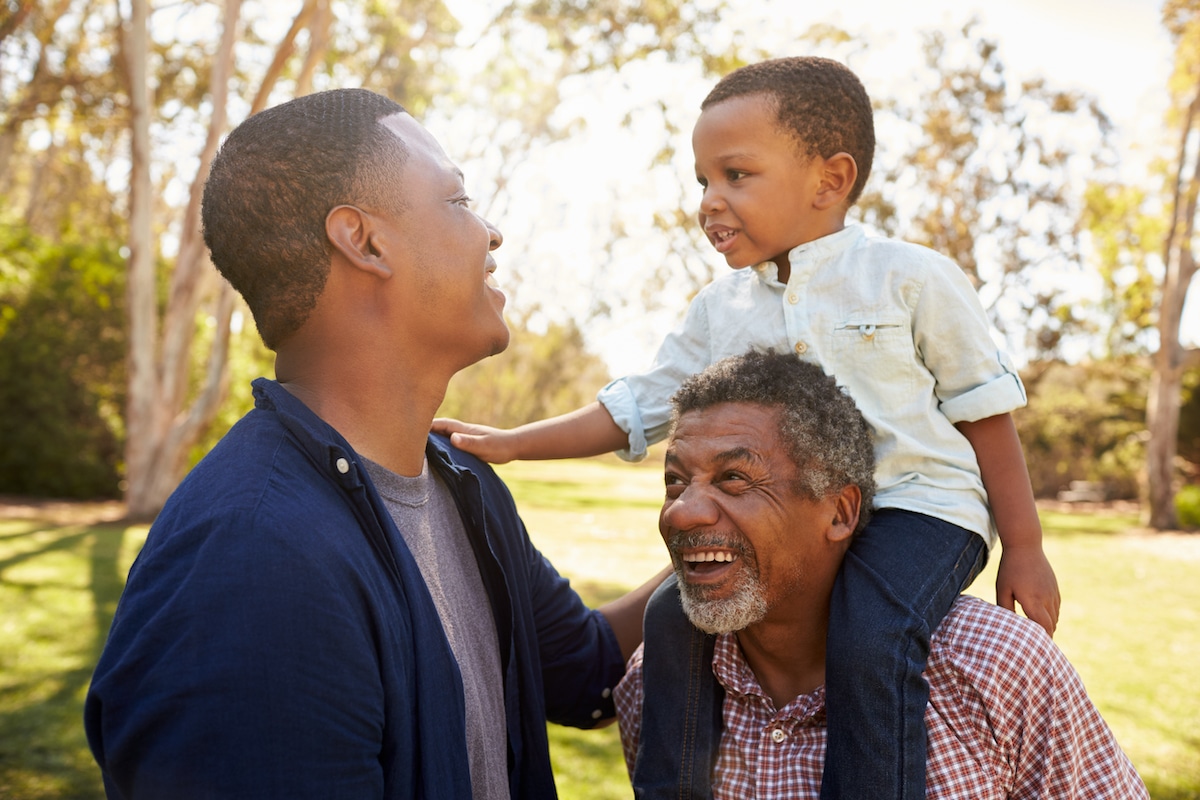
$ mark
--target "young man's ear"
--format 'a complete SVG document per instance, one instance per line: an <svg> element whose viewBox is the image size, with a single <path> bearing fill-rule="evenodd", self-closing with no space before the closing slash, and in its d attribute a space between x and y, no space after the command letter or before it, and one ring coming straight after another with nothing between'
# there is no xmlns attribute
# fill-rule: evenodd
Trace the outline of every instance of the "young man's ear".
<svg viewBox="0 0 1200 800"><path fill-rule="evenodd" d="M817 207L822 210L834 207L845 202L851 191L857 179L857 165L854 159L849 153L840 152L824 160L822 181L816 201Z"/></svg>
<svg viewBox="0 0 1200 800"><path fill-rule="evenodd" d="M836 496L835 512L827 536L832 541L844 541L850 539L858 525L862 498L860 487L851 484L842 488Z"/></svg>
<svg viewBox="0 0 1200 800"><path fill-rule="evenodd" d="M377 236L372 215L352 205L338 205L328 213L325 225L327 235L337 254L341 255L350 265L384 278L390 277L393 271L385 262L383 255L377 245Z"/></svg>

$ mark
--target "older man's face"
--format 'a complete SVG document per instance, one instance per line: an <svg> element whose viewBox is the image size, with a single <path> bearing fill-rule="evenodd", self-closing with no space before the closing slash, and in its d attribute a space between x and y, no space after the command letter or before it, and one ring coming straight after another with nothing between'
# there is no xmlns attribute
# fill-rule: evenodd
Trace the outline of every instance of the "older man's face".
<svg viewBox="0 0 1200 800"><path fill-rule="evenodd" d="M837 498L814 501L795 490L797 470L779 439L777 410L756 404L725 404L683 415L677 424L665 458L666 495L660 517L660 531L668 547L679 581L683 606L694 625L711 633L741 630L777 613L788 613L790 603L803 596L809 568L815 564L822 573L831 551L825 533L837 515Z"/></svg>

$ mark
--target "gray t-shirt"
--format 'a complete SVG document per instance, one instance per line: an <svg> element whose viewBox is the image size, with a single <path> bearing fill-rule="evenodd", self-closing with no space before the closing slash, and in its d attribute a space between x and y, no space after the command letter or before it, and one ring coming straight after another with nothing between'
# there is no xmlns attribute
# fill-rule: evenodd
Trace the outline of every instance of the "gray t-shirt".
<svg viewBox="0 0 1200 800"><path fill-rule="evenodd" d="M363 458L364 465L424 577L462 676L466 713L466 734L474 800L509 800L506 721L498 639L491 607L474 553L449 487L424 465L420 477L406 478Z"/></svg>

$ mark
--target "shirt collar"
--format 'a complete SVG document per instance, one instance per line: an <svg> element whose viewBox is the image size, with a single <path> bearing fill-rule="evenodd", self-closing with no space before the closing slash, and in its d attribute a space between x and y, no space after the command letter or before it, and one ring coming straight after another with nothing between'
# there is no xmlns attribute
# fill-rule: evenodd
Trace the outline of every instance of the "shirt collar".
<svg viewBox="0 0 1200 800"><path fill-rule="evenodd" d="M302 449L316 465L334 475L336 480L347 488L354 488L364 483L360 473L360 457L340 434L279 383L266 378L258 378L251 383L256 408L274 413ZM443 437L431 435L426 446L426 456L431 466L442 473L456 475L464 470L451 461L447 440Z"/></svg>
<svg viewBox="0 0 1200 800"><path fill-rule="evenodd" d="M861 226L855 223L850 223L838 231L809 242L802 243L789 252L789 260L791 267L791 277L789 282L800 278L807 279L818 267L832 259L839 256L865 235ZM772 261L766 261L753 267L760 279L769 284L781 285L778 279L778 266Z"/></svg>
<svg viewBox="0 0 1200 800"><path fill-rule="evenodd" d="M715 676L728 695L737 702L754 702L773 708L773 702L765 693L746 660L734 633L725 633L718 636L714 645L713 670ZM775 718L791 718L801 723L813 725L823 723L825 716L825 689L823 685L809 693L798 696L775 714Z"/></svg>

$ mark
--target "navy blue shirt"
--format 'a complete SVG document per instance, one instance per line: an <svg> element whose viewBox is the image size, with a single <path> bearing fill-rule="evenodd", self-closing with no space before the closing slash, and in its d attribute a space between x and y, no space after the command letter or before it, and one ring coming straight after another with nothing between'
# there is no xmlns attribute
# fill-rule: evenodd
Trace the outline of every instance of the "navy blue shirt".
<svg viewBox="0 0 1200 800"><path fill-rule="evenodd" d="M460 674L420 571L351 447L342 437L278 384L261 378L254 383L256 405L190 473L165 505L133 566L86 699L86 734L111 798L466 798L471 794ZM508 490L488 466L431 435L426 455L455 497L477 558L498 629L508 736L510 788L513 799L555 797L545 722L587 727L614 714L610 691L625 671L619 645L604 616L588 608L529 540Z"/></svg>

